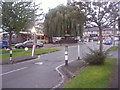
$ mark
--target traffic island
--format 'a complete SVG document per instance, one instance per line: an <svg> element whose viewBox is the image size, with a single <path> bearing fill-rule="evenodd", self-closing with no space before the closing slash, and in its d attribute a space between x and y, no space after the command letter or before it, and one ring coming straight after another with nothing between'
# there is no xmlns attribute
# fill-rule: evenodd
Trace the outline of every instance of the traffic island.
<svg viewBox="0 0 120 90"><path fill-rule="evenodd" d="M65 76L65 82L66 82L72 78L76 77L77 74L87 66L87 63L82 60L76 60L72 62L71 62L66 66L67 65L62 66L61 69L63 73Z"/></svg>
<svg viewBox="0 0 120 90"><path fill-rule="evenodd" d="M105 60L105 64L103 65L89 65L85 68L80 70L80 67L78 71L80 71L75 78L72 78L67 81L65 87L63 88L109 88L109 87L111 83L110 81L114 73L113 70L114 70L114 66L116 61L116 59L112 58L108 58Z"/></svg>

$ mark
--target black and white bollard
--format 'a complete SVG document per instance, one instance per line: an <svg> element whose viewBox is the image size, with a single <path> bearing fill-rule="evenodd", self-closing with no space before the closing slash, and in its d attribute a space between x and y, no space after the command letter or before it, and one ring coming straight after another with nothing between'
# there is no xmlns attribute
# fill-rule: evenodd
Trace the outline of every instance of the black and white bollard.
<svg viewBox="0 0 120 90"><path fill-rule="evenodd" d="M10 50L10 61L12 61L12 48L8 49Z"/></svg>
<svg viewBox="0 0 120 90"><path fill-rule="evenodd" d="M65 46L65 64L67 67L68 63L68 46Z"/></svg>

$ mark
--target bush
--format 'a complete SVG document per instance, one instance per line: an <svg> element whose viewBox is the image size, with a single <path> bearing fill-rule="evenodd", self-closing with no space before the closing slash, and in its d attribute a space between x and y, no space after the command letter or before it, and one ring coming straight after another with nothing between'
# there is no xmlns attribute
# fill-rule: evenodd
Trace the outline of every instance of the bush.
<svg viewBox="0 0 120 90"><path fill-rule="evenodd" d="M91 65L103 65L106 57L106 52L101 52L98 50L93 50L89 48L90 52L91 53L87 53L84 59L85 61Z"/></svg>

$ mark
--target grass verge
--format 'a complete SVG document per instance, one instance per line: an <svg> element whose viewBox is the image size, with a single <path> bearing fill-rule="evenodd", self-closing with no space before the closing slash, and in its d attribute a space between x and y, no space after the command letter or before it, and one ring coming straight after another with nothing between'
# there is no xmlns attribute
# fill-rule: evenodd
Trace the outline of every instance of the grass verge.
<svg viewBox="0 0 120 90"><path fill-rule="evenodd" d="M51 52L59 51L61 49L55 48L53 49L44 49L36 50L36 55L39 55ZM33 53L31 51L27 51L27 52L14 53L12 54L12 58L17 58L30 55ZM4 54L6 55L0 55L2 56L2 60L5 60L10 58L10 55L8 54Z"/></svg>
<svg viewBox="0 0 120 90"><path fill-rule="evenodd" d="M111 51L115 51L119 48L115 46L112 47L107 50Z"/></svg>
<svg viewBox="0 0 120 90"><path fill-rule="evenodd" d="M78 76L70 80L71 81L67 83L65 87L66 88L108 88L110 85L110 80L112 77L114 73L113 71L114 67L114 66L116 59L112 58L108 58L105 60L105 64L104 65L100 65L96 66L98 65L94 66L96 65L92 66L89 66L87 67L77 75Z"/></svg>
<svg viewBox="0 0 120 90"><path fill-rule="evenodd" d="M12 52L14 53L18 52L22 52L26 50L23 49L13 49ZM9 53L9 50L7 50L1 49L1 54L5 54ZM36 48L36 50L40 50L42 48ZM33 49L31 48L27 49L31 51Z"/></svg>

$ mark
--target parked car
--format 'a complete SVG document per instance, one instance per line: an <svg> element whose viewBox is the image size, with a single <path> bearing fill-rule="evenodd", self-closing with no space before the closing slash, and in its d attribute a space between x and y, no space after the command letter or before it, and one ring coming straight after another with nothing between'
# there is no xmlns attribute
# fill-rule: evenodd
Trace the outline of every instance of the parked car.
<svg viewBox="0 0 120 90"><path fill-rule="evenodd" d="M34 43L32 42L34 41L30 40L28 41L24 41L26 42L16 44L15 47L16 48L21 49L26 47L31 48L32 48ZM38 48L43 47L43 43L39 42L36 43L36 48Z"/></svg>
<svg viewBox="0 0 120 90"><path fill-rule="evenodd" d="M114 36L114 40L117 41L119 40L119 36Z"/></svg>
<svg viewBox="0 0 120 90"><path fill-rule="evenodd" d="M103 44L107 45L111 45L112 43L112 39L110 38L106 38L105 43Z"/></svg>
<svg viewBox="0 0 120 90"><path fill-rule="evenodd" d="M5 49L9 48L9 45L7 40L1 40L0 43L0 49L4 48Z"/></svg>

